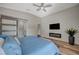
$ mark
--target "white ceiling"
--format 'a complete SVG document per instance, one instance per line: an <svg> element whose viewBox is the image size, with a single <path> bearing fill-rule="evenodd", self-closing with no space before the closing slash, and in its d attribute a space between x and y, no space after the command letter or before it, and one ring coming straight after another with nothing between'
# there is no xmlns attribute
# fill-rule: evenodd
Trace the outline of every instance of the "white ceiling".
<svg viewBox="0 0 79 59"><path fill-rule="evenodd" d="M52 7L46 8L47 12L41 11L43 10L37 11L35 10L39 7L33 6L33 3L0 3L0 7L8 8L11 9L20 11L27 12L36 16L41 17L47 16L47 15L55 13L63 10L74 6L78 4L76 3L45 3L46 5L51 4L52 4ZM39 5L38 2L37 4Z"/></svg>

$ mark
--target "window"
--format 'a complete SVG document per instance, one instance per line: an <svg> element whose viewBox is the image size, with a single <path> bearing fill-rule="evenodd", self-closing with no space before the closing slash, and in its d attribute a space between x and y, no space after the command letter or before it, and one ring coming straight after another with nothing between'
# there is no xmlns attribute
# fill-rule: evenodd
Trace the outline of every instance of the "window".
<svg viewBox="0 0 79 59"><path fill-rule="evenodd" d="M18 22L17 18L15 18L7 16L1 15L0 20L0 34L3 34L13 36L18 36Z"/></svg>

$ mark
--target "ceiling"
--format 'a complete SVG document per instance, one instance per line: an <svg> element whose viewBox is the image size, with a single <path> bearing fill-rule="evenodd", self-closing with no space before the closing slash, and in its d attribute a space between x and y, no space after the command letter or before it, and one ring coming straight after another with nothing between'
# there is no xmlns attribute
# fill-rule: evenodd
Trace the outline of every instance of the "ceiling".
<svg viewBox="0 0 79 59"><path fill-rule="evenodd" d="M74 6L78 4L76 3L45 3L45 5L51 4L53 6L51 7L46 8L47 12L42 11L44 10L37 11L35 10L39 7L33 6L33 3L0 3L0 7L8 8L11 9L20 11L25 12L27 12L38 17L42 17L55 13L63 10ZM38 4L39 6L39 3L35 3Z"/></svg>

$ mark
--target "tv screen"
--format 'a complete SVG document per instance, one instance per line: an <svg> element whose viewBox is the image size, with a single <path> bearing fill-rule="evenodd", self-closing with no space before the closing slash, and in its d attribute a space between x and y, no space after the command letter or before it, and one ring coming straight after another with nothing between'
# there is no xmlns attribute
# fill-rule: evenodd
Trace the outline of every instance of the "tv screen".
<svg viewBox="0 0 79 59"><path fill-rule="evenodd" d="M60 23L55 23L57 24L51 24L49 25L49 29L60 29Z"/></svg>

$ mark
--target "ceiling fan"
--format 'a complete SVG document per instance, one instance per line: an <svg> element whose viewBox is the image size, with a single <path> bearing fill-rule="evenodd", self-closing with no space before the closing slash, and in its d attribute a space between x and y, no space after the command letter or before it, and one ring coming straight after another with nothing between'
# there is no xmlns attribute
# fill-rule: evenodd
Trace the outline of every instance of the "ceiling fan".
<svg viewBox="0 0 79 59"><path fill-rule="evenodd" d="M40 3L40 5L38 5L34 3L33 6L39 7L35 10L39 11L42 10L45 12L47 11L46 8L51 7L53 6L51 4L47 5L44 3Z"/></svg>

